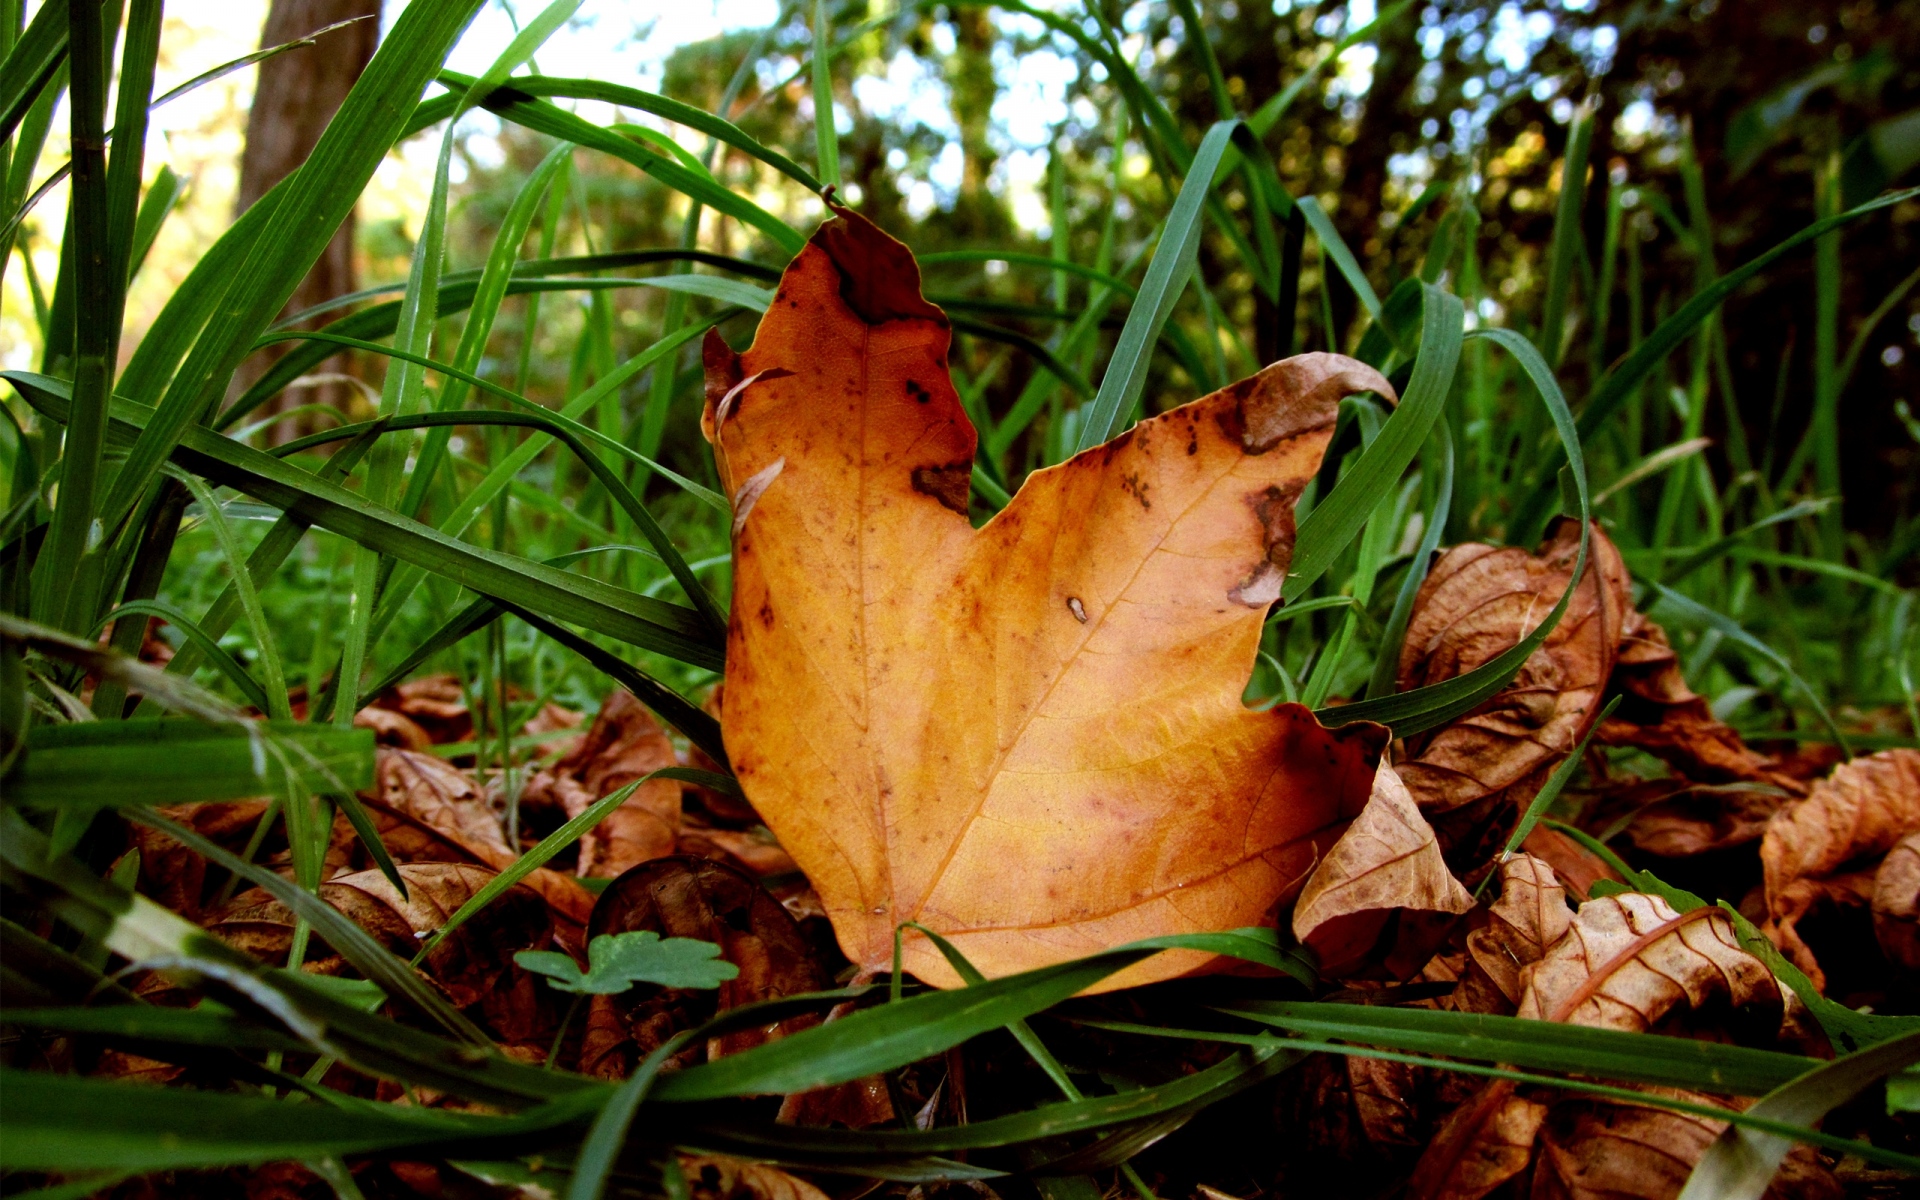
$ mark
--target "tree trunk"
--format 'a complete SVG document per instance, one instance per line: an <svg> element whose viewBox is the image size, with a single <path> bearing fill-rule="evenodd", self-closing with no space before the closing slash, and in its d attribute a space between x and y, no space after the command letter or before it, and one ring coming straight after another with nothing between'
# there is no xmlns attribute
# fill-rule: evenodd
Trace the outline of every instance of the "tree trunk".
<svg viewBox="0 0 1920 1200"><path fill-rule="evenodd" d="M243 212L305 161L373 54L379 37L380 0L273 0L259 41L262 49L304 37L337 22L367 18L326 35L314 45L280 54L261 63L243 151L236 213ZM353 257L355 220L350 214L288 303L283 316L353 291L356 284ZM270 403L267 411L284 411L303 403L319 402L345 407L353 401L353 390L337 383L287 390ZM236 375L231 396L238 396L264 373L282 347L251 356ZM320 365L314 374L348 374L349 358L343 354ZM273 440L295 436L297 422L282 422Z"/></svg>

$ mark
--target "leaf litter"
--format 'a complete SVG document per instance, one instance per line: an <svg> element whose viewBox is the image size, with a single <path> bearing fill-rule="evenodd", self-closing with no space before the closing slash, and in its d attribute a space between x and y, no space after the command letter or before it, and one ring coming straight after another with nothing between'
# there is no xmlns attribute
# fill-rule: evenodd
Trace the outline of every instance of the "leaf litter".
<svg viewBox="0 0 1920 1200"><path fill-rule="evenodd" d="M1328 997L1821 1055L1831 1052L1815 1015L1719 907L1679 907L1616 856L1713 868L1747 882L1739 907L1818 988L1829 983L1820 948L1836 917L1857 918L1885 976L1872 998L1912 996L1920 964L1920 752L1894 749L1840 764L1818 751L1752 748L1688 688L1666 633L1632 605L1633 580L1601 527L1568 613L1509 685L1469 714L1399 743L1366 722L1330 729L1300 706L1247 710L1239 690L1294 546L1293 504L1319 468L1343 394L1394 392L1370 367L1332 354L1292 358L1029 479L1011 506L976 531L968 517L974 434L945 370L949 322L923 298L906 248L844 210L800 254L744 354L709 336L706 429L737 514L727 681L710 696L741 790L665 778L648 781L550 867L529 872L418 964L431 985L515 1059L619 1081L677 1036L730 1009L889 974L896 927L912 920L943 936L989 978L1059 962L1136 937L1276 925L1316 964ZM1601 1096L1358 1054L1312 1055L1273 1086L1267 1118L1302 1155L1280 1168L1280 1192L1328 1162L1373 1193L1433 1197L1675 1197L1726 1122L1655 1101L1740 1110L1746 1097L1650 1085ZM390 687L355 718L379 740L376 785L359 800L408 889L401 896L337 812L320 897L403 959L549 829L663 767L722 768L669 736L638 698L616 689L592 718L546 702L521 727L537 758L517 785L472 765L475 722L459 679L436 674ZM1396 671L1400 690L1445 682L1489 661L1537 626L1570 583L1579 525L1562 519L1535 551L1473 544L1444 550L1415 597ZM1022 1093L1009 1042L782 1098L780 1122L854 1130L958 1126ZM136 824L128 864L141 892L264 962L347 980L356 972L262 888L245 888L165 835ZM728 1155L685 1152L674 1161L686 1196L802 1200L868 1191ZM167 809L201 835L290 877L292 859L264 800ZM667 1070L716 1062L841 1019L848 1002L681 1045ZM1853 1164L1803 1144L1786 1156L1768 1194L1783 1199L1839 1197ZM1201 1043L1179 1055L1076 1063L1076 1073L1124 1091L1218 1063ZM353 1169L419 1195L461 1195L455 1180L509 1181L472 1165L370 1160ZM1585 780L1511 856L1498 853L1540 787L1592 730ZM446 1108L473 1104L331 1067L325 1082L364 1098ZM1203 952L1151 958L1094 990L1175 980L1224 965ZM176 1082L183 1068L109 1049L87 1069L114 1077ZM929 939L906 936L905 972L938 988L962 982ZM306 1194L317 1176L286 1163L246 1176L249 1196ZM1076 1001L1144 1017L1163 988ZM157 1004L191 1004L194 995L150 971L136 989ZM522 814L521 845L509 842L508 804Z"/></svg>

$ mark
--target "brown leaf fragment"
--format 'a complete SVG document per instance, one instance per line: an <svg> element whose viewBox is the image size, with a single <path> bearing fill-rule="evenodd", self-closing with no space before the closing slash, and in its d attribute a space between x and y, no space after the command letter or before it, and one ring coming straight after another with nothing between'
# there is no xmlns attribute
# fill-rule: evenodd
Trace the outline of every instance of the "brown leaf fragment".
<svg viewBox="0 0 1920 1200"><path fill-rule="evenodd" d="M484 790L465 772L433 754L381 749L376 760L376 798L390 809L408 815L497 870L517 857L506 842L499 818Z"/></svg>
<svg viewBox="0 0 1920 1200"><path fill-rule="evenodd" d="M534 745L532 752L535 757L543 757L571 747L583 731L580 727L585 724L585 715L550 701L522 725L521 734L529 736L554 735Z"/></svg>
<svg viewBox="0 0 1920 1200"><path fill-rule="evenodd" d="M1548 863L1523 852L1501 863L1501 892L1489 911L1487 923L1466 935L1469 969L1454 997L1456 1010L1510 1014L1516 1010L1524 990L1521 976L1525 968L1538 961L1570 929L1572 918L1564 890Z"/></svg>
<svg viewBox="0 0 1920 1200"><path fill-rule="evenodd" d="M356 712L353 723L355 727L373 730L378 745L423 753L433 744L426 730L411 718L395 710L371 705Z"/></svg>
<svg viewBox="0 0 1920 1200"><path fill-rule="evenodd" d="M451 673L442 673L413 679L389 689L374 700L374 705L406 716L426 732L433 744L451 744L470 740L473 734L473 723L465 692L456 676Z"/></svg>
<svg viewBox="0 0 1920 1200"><path fill-rule="evenodd" d="M1539 1154L1530 1195L1533 1200L1674 1200L1697 1163L1725 1127L1725 1122L1660 1108L1598 1098L1568 1097L1556 1099L1539 1135ZM1801 1146L1786 1160L1766 1194L1769 1200L1839 1200L1842 1188L1808 1147ZM1724 1105L1721 1098L1668 1088L1644 1089L1699 1104Z"/></svg>
<svg viewBox="0 0 1920 1200"><path fill-rule="evenodd" d="M679 764L673 746L652 716L630 693L619 689L608 695L587 734L553 766L529 778L521 798L522 807L556 806L571 820L605 796L654 771ZM638 864L674 852L681 815L681 783L673 780L654 780L638 788L631 797L580 840L577 874L582 877L613 877Z"/></svg>
<svg viewBox="0 0 1920 1200"><path fill-rule="evenodd" d="M1797 926L1812 910L1825 904L1871 905L1874 889L1871 873L1878 861L1910 834L1920 830L1920 750L1894 748L1845 763L1811 788L1805 799L1780 810L1769 823L1760 850L1769 919L1764 929L1787 956L1823 989L1826 978L1811 947L1800 936Z"/></svg>
<svg viewBox="0 0 1920 1200"><path fill-rule="evenodd" d="M589 937L646 930L668 937L692 938L715 943L741 973L716 989L677 989L640 985L618 995L594 998L592 1017L582 1050L581 1071L605 1078L625 1077L639 1059L676 1032L741 1004L823 988L827 981L811 947L788 912L749 875L725 864L686 855L654 859L625 872L602 893L589 924ZM704 1048L709 1057L738 1052L815 1022L809 1018L780 1022L715 1039Z"/></svg>
<svg viewBox="0 0 1920 1200"><path fill-rule="evenodd" d="M814 1185L771 1165L752 1162L727 1156L681 1154L679 1160L682 1172L693 1200L828 1200L827 1195Z"/></svg>
<svg viewBox="0 0 1920 1200"><path fill-rule="evenodd" d="M545 902L532 890L516 884L438 945L422 964L426 974L457 1008L471 1011L500 1042L537 1045L543 1032L550 1035L554 1019L551 1003L536 986L535 978L512 962L516 951L549 948L554 931ZM435 931L496 874L485 867L453 863L419 863L398 867L409 891L404 900L379 871L362 871L321 883L320 897L383 943L393 954L411 960L423 937ZM257 887L241 893L209 928L223 939L277 966L285 963L295 922L289 910ZM339 957L315 958L328 952L317 937L309 950L309 968L332 974L345 968Z"/></svg>
<svg viewBox="0 0 1920 1200"><path fill-rule="evenodd" d="M1359 965L1368 954L1390 916L1403 908L1456 915L1473 907L1472 897L1447 870L1433 833L1392 766L1383 761L1377 769L1369 801L1307 881L1291 919L1295 936L1317 954L1323 975L1340 977Z"/></svg>
<svg viewBox="0 0 1920 1200"><path fill-rule="evenodd" d="M1578 900L1584 900L1598 881L1624 882L1616 871L1605 861L1565 834L1544 825L1534 827L1522 844L1524 851L1549 865L1562 885Z"/></svg>
<svg viewBox="0 0 1920 1200"><path fill-rule="evenodd" d="M1748 781L1771 784L1796 794L1803 790L1791 776L1780 771L1776 761L1749 748L1732 728L1714 717L1705 699L1689 689L1664 629L1636 610L1628 611L1611 683L1624 700L1595 736L1603 744L1636 746L1658 757L1689 779L1704 782Z"/></svg>
<svg viewBox="0 0 1920 1200"><path fill-rule="evenodd" d="M1747 1015L1753 1029L1770 1038L1777 1035L1786 1016L1786 990L1760 960L1741 947L1726 912L1711 906L1680 914L1662 897L1637 893L1622 893L1585 901L1573 917L1566 934L1520 975L1524 989L1516 1015L1633 1032L1646 1032L1680 1008L1698 1010L1716 999Z"/></svg>
<svg viewBox="0 0 1920 1200"><path fill-rule="evenodd" d="M1514 1092L1501 1081L1492 1081L1447 1117L1417 1164L1405 1190L1411 1200L1477 1200L1524 1172L1532 1158L1535 1138L1547 1114L1547 1103Z"/></svg>
<svg viewBox="0 0 1920 1200"><path fill-rule="evenodd" d="M1773 815L1797 794L1776 784L1751 781L1710 784L1697 784L1681 776L1666 779L1642 780L1607 789L1600 803L1582 818L1587 828L1600 829L1625 820L1624 832L1638 849L1664 858L1684 858L1759 841Z"/></svg>
<svg viewBox="0 0 1920 1200"><path fill-rule="evenodd" d="M1451 868L1469 877L1490 860L1555 766L1569 754L1597 716L1628 607L1629 576L1617 551L1596 525L1587 570L1563 618L1505 689L1468 715L1408 742L1411 758L1396 766L1421 810L1434 827ZM1580 529L1577 522L1562 520L1536 553L1476 543L1452 547L1437 561L1417 596L1397 669L1400 690L1440 683L1483 665L1515 645L1543 621L1567 587L1577 555Z"/></svg>
<svg viewBox="0 0 1920 1200"><path fill-rule="evenodd" d="M1875 874L1872 905L1875 934L1882 950L1890 962L1909 971L1920 971L1920 831L1905 837L1888 852Z"/></svg>
<svg viewBox="0 0 1920 1200"><path fill-rule="evenodd" d="M208 894L208 862L166 834L142 824L130 823L130 835L142 858L138 891L196 924L205 923L209 906L218 906L217 897ZM268 807L264 799L161 807L155 811L231 851L242 851ZM220 880L226 879L224 871L215 873Z"/></svg>
<svg viewBox="0 0 1920 1200"><path fill-rule="evenodd" d="M845 954L864 971L889 969L896 925L914 919L947 936L987 976L1003 976L1151 935L1267 923L1365 801L1385 731L1357 724L1330 731L1297 705L1253 712L1239 698L1257 656L1265 602L1291 552L1293 498L1318 467L1345 393L1393 390L1375 370L1340 356L1301 356L1135 426L1108 443L1028 476L1013 502L978 531L952 506L940 470L973 461L977 438L947 370L951 325L922 297L911 253L858 214L837 210L784 272L775 303L737 364L715 350L706 429L728 493L783 462L736 535L723 725L729 756L752 804L817 888ZM1207 968L1209 954L1159 954L1097 985L1107 990ZM961 981L929 941L908 942L906 969L942 987Z"/></svg>

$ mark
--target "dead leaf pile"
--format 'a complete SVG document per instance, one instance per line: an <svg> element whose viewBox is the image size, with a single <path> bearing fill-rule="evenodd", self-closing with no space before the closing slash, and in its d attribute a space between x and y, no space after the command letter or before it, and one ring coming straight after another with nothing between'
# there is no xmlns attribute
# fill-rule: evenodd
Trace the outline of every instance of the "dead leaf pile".
<svg viewBox="0 0 1920 1200"><path fill-rule="evenodd" d="M1826 974L1799 929L1801 922L1823 906L1868 911L1888 962L1909 970L1920 969L1916 948L1916 914L1920 901L1920 751L1895 748L1844 764L1813 786L1805 798L1782 809L1768 822L1760 849L1768 921L1764 929L1789 958L1824 989Z"/></svg>

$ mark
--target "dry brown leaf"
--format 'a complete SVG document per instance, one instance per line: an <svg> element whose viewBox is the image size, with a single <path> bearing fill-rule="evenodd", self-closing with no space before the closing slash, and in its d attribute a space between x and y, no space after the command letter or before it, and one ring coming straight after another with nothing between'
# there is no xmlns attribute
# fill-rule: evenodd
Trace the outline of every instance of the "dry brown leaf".
<svg viewBox="0 0 1920 1200"><path fill-rule="evenodd" d="M374 700L374 705L406 716L427 733L434 744L451 744L470 740L473 734L473 721L467 705L466 694L457 677L449 672L417 678L390 688Z"/></svg>
<svg viewBox="0 0 1920 1200"><path fill-rule="evenodd" d="M654 771L679 764L672 745L654 718L630 693L620 689L609 694L588 732L562 759L529 779L521 797L522 808L552 805L562 810L568 819L578 816L601 798ZM614 877L639 863L674 853L680 820L682 784L673 780L654 780L638 788L631 797L580 840L577 874L582 877Z"/></svg>
<svg viewBox="0 0 1920 1200"><path fill-rule="evenodd" d="M693 1200L828 1200L827 1195L817 1187L774 1166L725 1156L682 1154L679 1159L682 1172Z"/></svg>
<svg viewBox="0 0 1920 1200"><path fill-rule="evenodd" d="M1501 863L1501 892L1489 911L1487 923L1466 937L1468 968L1449 1005L1457 1010L1509 1015L1516 1011L1524 990L1522 975L1525 968L1541 959L1549 947L1558 942L1571 927L1572 915L1566 904L1566 894L1552 868L1543 861L1523 852Z"/></svg>
<svg viewBox="0 0 1920 1200"><path fill-rule="evenodd" d="M1876 872L1871 904L1876 938L1889 961L1909 971L1920 971L1920 831L1905 837L1889 851Z"/></svg>
<svg viewBox="0 0 1920 1200"><path fill-rule="evenodd" d="M640 864L610 884L597 903L588 927L590 936L646 931L713 942L721 948L722 957L739 968L739 976L711 990L638 986L620 995L593 997L580 1061L583 1072L607 1078L625 1077L639 1059L675 1033L738 1005L823 988L828 981L810 946L787 911L750 876L727 864L686 856L670 856ZM741 1051L816 1021L811 1017L731 1034L703 1047L710 1057Z"/></svg>
<svg viewBox="0 0 1920 1200"><path fill-rule="evenodd" d="M1674 1200L1701 1157L1725 1127L1725 1122L1666 1109L1592 1097L1557 1097L1539 1135L1539 1154L1530 1195L1533 1200ZM1771 1200L1839 1200L1843 1189L1808 1147L1800 1145L1783 1164L1766 1196ZM1699 1104L1725 1105L1724 1099L1676 1089L1648 1089L1652 1092Z"/></svg>
<svg viewBox="0 0 1920 1200"><path fill-rule="evenodd" d="M1547 1115L1547 1103L1515 1092L1498 1079L1486 1085L1447 1117L1417 1164L1405 1190L1412 1200L1477 1200L1523 1172L1531 1161L1536 1137Z"/></svg>
<svg viewBox="0 0 1920 1200"><path fill-rule="evenodd" d="M1607 744L1636 746L1660 758L1689 779L1705 782L1751 781L1776 785L1796 794L1803 790L1792 776L1779 770L1779 763L1750 749L1732 728L1714 717L1705 699L1689 689L1664 629L1637 611L1628 611L1611 682L1624 701L1597 733L1597 740Z"/></svg>
<svg viewBox="0 0 1920 1200"><path fill-rule="evenodd" d="M1743 780L1719 784L1698 784L1682 777L1641 781L1606 788L1600 803L1583 815L1583 825L1597 831L1625 822L1623 831L1638 849L1660 857L1682 858L1726 849L1759 840L1772 816L1796 794L1777 784Z"/></svg>
<svg viewBox="0 0 1920 1200"><path fill-rule="evenodd" d="M752 348L739 358L710 335L706 429L736 511L735 570L723 722L730 758L752 804L816 886L847 956L865 972L889 969L895 925L913 919L947 936L989 977L1053 963L1144 936L1265 924L1365 801L1385 731L1355 724L1329 731L1298 705L1256 713L1241 703L1267 608L1277 597L1292 550L1294 501L1320 462L1343 394L1392 388L1371 368L1335 355L1303 355L1136 427L1103 446L1030 476L1010 506L977 532L966 515L976 436L947 374L948 320L922 297L912 254L855 213L841 212L789 266ZM1195 970L1207 955L1161 954L1103 985L1114 988ZM960 980L927 940L908 942L907 969L944 987Z"/></svg>
<svg viewBox="0 0 1920 1200"><path fill-rule="evenodd" d="M1295 936L1317 954L1322 975L1337 978L1352 971L1369 954L1389 918L1402 909L1459 915L1473 907L1473 898L1447 870L1432 831L1392 766L1383 761L1377 769L1370 800L1305 883L1291 920Z"/></svg>
<svg viewBox="0 0 1920 1200"><path fill-rule="evenodd" d="M395 862L469 862L502 871L518 857L509 847L489 796L464 772L434 755L382 749L377 758L376 791L361 798L376 831ZM537 868L522 882L545 898L557 918L575 934L586 923L594 898L572 879L546 868ZM329 862L342 861L362 870L373 864L343 815L336 820Z"/></svg>
<svg viewBox="0 0 1920 1200"><path fill-rule="evenodd" d="M543 757L571 747L583 731L580 727L585 724L585 715L550 701L522 725L521 733L528 736L551 735L534 745L533 754L537 757Z"/></svg>
<svg viewBox="0 0 1920 1200"><path fill-rule="evenodd" d="M1723 1000L1738 1013L1752 1012L1754 1027L1768 1038L1780 1032L1790 994L1759 959L1741 947L1728 914L1712 905L1680 914L1662 897L1637 893L1622 893L1585 901L1574 916L1566 934L1520 975L1524 989L1517 1016L1645 1033L1680 1008L1699 1010L1711 1000Z"/></svg>
<svg viewBox="0 0 1920 1200"><path fill-rule="evenodd" d="M1798 923L1817 907L1830 902L1864 906L1871 904L1874 888L1870 875L1876 862L1911 832L1920 831L1920 750L1894 748L1845 763L1812 787L1805 799L1779 811L1769 824L1760 848L1769 917L1765 930L1786 955L1823 989L1826 979L1814 953L1797 931Z"/></svg>
<svg viewBox="0 0 1920 1200"><path fill-rule="evenodd" d="M512 961L516 951L550 948L553 931L546 903L532 890L516 884L435 947L423 964L424 972L457 1008L472 1010L498 1041L544 1047L540 1035L551 1033L555 1017L544 987ZM492 870L467 864L423 863L397 867L409 890L404 900L379 871L362 871L321 883L320 896L405 960L418 951L420 937L439 930L454 913L496 874ZM223 939L276 966L285 964L294 925L292 914L262 889L243 891L208 929ZM338 957L322 958L327 949L316 938L309 952L309 969L336 974L344 965Z"/></svg>
<svg viewBox="0 0 1920 1200"><path fill-rule="evenodd" d="M499 817L485 792L465 772L433 754L387 749L377 754L375 798L388 807L420 821L442 837L469 851L483 862L498 869L517 857L506 842Z"/></svg>
<svg viewBox="0 0 1920 1200"><path fill-rule="evenodd" d="M1623 893L1586 901L1537 961L1520 967L1518 1016L1634 1032L1677 1032L1711 1004L1712 1035L1744 1034L1769 1043L1788 1031L1794 995L1739 944L1727 914L1710 905L1680 915L1660 896ZM1637 1104L1584 1099L1599 1121L1565 1134L1535 1162L1534 1196L1672 1197L1719 1128L1695 1140L1691 1117L1649 1112ZM1408 1195L1433 1200L1471 1200L1525 1171L1549 1110L1559 1113L1564 1097L1535 1097L1506 1080L1494 1080L1450 1117L1419 1162ZM1595 1138L1610 1125L1631 1126L1620 1162L1637 1161L1633 1155L1670 1153L1678 1183L1657 1172L1644 1177L1645 1191L1580 1191L1582 1174L1610 1152ZM1547 901L1551 890L1537 887L1531 899L1517 889L1514 915ZM1539 915L1544 930L1557 920L1547 908Z"/></svg>
<svg viewBox="0 0 1920 1200"><path fill-rule="evenodd" d="M142 824L130 823L130 835L141 856L138 891L196 924L205 922L209 907L219 906L219 898L207 895L208 861L166 834ZM230 802L158 807L155 812L188 828L230 851L243 850L268 807L263 799ZM216 873L223 880L225 872Z"/></svg>
<svg viewBox="0 0 1920 1200"><path fill-rule="evenodd" d="M1595 885L1602 880L1618 883L1624 882L1612 866L1567 835L1543 824L1535 827L1522 843L1522 850L1549 865L1557 878L1576 900L1585 900Z"/></svg>
<svg viewBox="0 0 1920 1200"><path fill-rule="evenodd" d="M356 727L374 730L377 744L410 751L425 752L433 743L427 731L409 717L395 710L370 705L356 713L353 722Z"/></svg>
<svg viewBox="0 0 1920 1200"><path fill-rule="evenodd" d="M1563 618L1507 687L1474 712L1408 742L1411 758L1396 765L1422 812L1434 827L1451 868L1469 878L1490 861L1555 766L1569 754L1597 716L1628 606L1629 577L1616 549L1596 525L1587 570ZM1455 545L1438 560L1418 593L1397 668L1400 690L1440 683L1480 666L1511 648L1544 620L1570 582L1579 542L1579 523L1561 520L1537 554L1480 544Z"/></svg>

